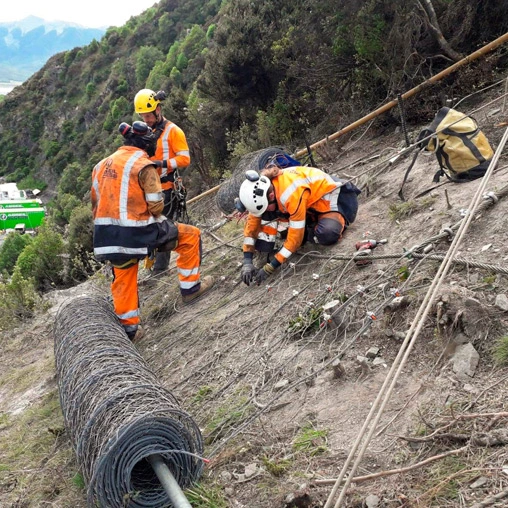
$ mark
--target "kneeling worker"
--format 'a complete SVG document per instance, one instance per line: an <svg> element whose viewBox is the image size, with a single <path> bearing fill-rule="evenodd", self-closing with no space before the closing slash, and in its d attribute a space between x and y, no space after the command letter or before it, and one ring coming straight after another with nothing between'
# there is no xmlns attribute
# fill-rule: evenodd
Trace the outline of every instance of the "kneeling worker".
<svg viewBox="0 0 508 508"><path fill-rule="evenodd" d="M162 214L164 203L159 175L156 166L149 158L155 152L155 137L151 129L144 122L138 121L131 126L122 122L119 129L124 138L124 145L111 155L98 163L93 169L91 195L94 224L94 255L100 261L109 260L113 267L113 279L111 288L115 312L130 339L139 338L141 334L137 276L139 261L157 250L166 251L173 250L179 254L176 263L182 300L187 303L197 298L213 286L214 280L209 276L200 279L201 249L201 231L196 227L171 221Z"/></svg>
<svg viewBox="0 0 508 508"><path fill-rule="evenodd" d="M262 283L306 241L332 246L340 240L345 229L355 220L358 208L357 196L361 191L352 184L331 176L316 168L299 166L283 168L271 163L258 174L255 170L246 171L246 179L240 187L239 199L244 208L250 212L244 230L242 281L249 286L254 281L258 284ZM266 251L266 233L263 237L263 230L269 222L278 219L289 220L287 236L281 249L277 252L272 260L259 269L253 266L253 255L255 250ZM273 236L272 248L276 244ZM274 227L272 222L270 227L275 231Z"/></svg>

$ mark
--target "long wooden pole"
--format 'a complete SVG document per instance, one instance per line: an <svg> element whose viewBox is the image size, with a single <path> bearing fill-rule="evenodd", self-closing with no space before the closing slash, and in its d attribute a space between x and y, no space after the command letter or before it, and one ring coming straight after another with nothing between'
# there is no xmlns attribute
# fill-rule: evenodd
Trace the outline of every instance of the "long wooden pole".
<svg viewBox="0 0 508 508"><path fill-rule="evenodd" d="M406 99L425 89L462 66L473 61L504 43L508 41L508 32L469 55L412 89L402 94L402 99ZM344 128L309 146L311 150L323 145L330 141L334 140L387 111L397 105L397 100L393 100L367 115ZM219 190L220 185L218 185L187 201L188 205L210 194ZM298 157L308 154L307 148L296 151L293 157Z"/></svg>
<svg viewBox="0 0 508 508"><path fill-rule="evenodd" d="M412 89L402 94L402 98L406 99L427 88L444 77L448 75L460 67L478 58L488 52L496 48L508 40L508 32L502 36L476 51L460 60L454 64ZM344 128L325 138L311 145L310 150L323 145L330 141L334 140L387 111L397 105L397 100L393 100L367 115ZM295 152L295 158L307 154L307 149L302 149Z"/></svg>

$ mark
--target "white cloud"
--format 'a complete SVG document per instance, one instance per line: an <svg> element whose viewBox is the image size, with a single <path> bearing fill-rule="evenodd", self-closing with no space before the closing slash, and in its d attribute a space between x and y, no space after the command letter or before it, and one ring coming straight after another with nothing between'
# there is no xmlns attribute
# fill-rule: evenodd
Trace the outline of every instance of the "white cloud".
<svg viewBox="0 0 508 508"><path fill-rule="evenodd" d="M52 21L56 20L77 23L85 27L99 27L122 26L133 16L138 15L150 7L154 6L157 2L153 0L87 0L83 2L63 2L59 0L24 0L12 8L0 10L0 22L6 22L17 21L31 15L42 18L47 21Z"/></svg>

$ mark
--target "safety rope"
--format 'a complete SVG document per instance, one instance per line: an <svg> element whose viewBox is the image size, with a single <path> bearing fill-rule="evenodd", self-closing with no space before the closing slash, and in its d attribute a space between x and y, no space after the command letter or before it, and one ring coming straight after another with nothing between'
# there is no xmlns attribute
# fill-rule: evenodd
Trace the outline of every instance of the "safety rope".
<svg viewBox="0 0 508 508"><path fill-rule="evenodd" d="M453 263L464 266L475 268L481 268L489 271L508 275L508 268L498 265L489 264L460 258L453 258ZM441 261L445 259L446 254L437 253L429 254L414 252L405 257L428 260ZM398 254L371 254L362 256L362 259L372 260L393 259L399 259L404 257ZM352 256L350 255L339 255L327 256L311 253L308 257L318 258L322 258L340 260L350 260Z"/></svg>
<svg viewBox="0 0 508 508"><path fill-rule="evenodd" d="M345 482L333 508L340 508L349 486L369 444L381 416L394 388L400 374L407 361L431 308L438 291L448 272L450 266L461 242L471 222L485 191L486 186L497 163L508 138L508 128L504 134L491 162L472 199L469 208L469 212L465 215L448 251L436 274L404 340L385 380L354 443L339 475L328 498L324 508L331 508L333 500L366 433L370 427L362 446Z"/></svg>

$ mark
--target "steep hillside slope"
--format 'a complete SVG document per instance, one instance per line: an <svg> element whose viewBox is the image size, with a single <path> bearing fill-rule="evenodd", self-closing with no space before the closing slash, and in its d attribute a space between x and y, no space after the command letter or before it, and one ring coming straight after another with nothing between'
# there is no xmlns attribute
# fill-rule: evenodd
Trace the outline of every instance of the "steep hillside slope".
<svg viewBox="0 0 508 508"><path fill-rule="evenodd" d="M420 154L405 189L406 204L396 195L410 156L387 162L403 145L401 133L376 135L367 129L328 148L318 166L333 174L353 179L363 187L358 218L334 247L307 245L265 286L244 286L239 279L243 221L233 218L217 229L223 218L210 195L190 205L189 215L203 230L204 249L203 272L218 277L214 290L190 306L181 305L173 259L168 277L153 285L145 283L146 273L140 271L142 318L147 334L136 346L166 388L176 396L202 429L206 443L205 455L210 458L199 492L203 499L217 499L193 505L258 508L323 506L376 398L440 266L439 254L446 254L456 224L461 221L480 182L442 185L418 200L411 196L430 186L437 164L433 155ZM496 341L507 334L508 315L501 296L507 293L507 230L508 198L500 197L498 202L475 216L437 296L384 410L355 477L373 476L356 481L348 490L344 506L423 507L459 507L490 499L489 506L503 506L503 500L491 500L505 488L508 453L506 434L506 397L508 369L495 364L491 352ZM54 374L51 330L59 304L78 294L109 295L106 270L82 286L47 296L48 311L15 333L3 334L0 382L0 496L4 506L86 506L78 469L59 409ZM504 130L494 125L503 120L498 91L481 100L499 99L475 114L494 147L498 146ZM386 239L387 243L375 249L373 263L360 268L352 261L355 242L365 238ZM498 194L507 184L508 159L506 148L486 189ZM469 365L469 374L457 370L457 352L466 343L480 354L478 366ZM448 229L450 233L433 240L429 258L405 256L405 252ZM384 474L388 471L406 468L406 472ZM395 289L402 299L393 301Z"/></svg>

